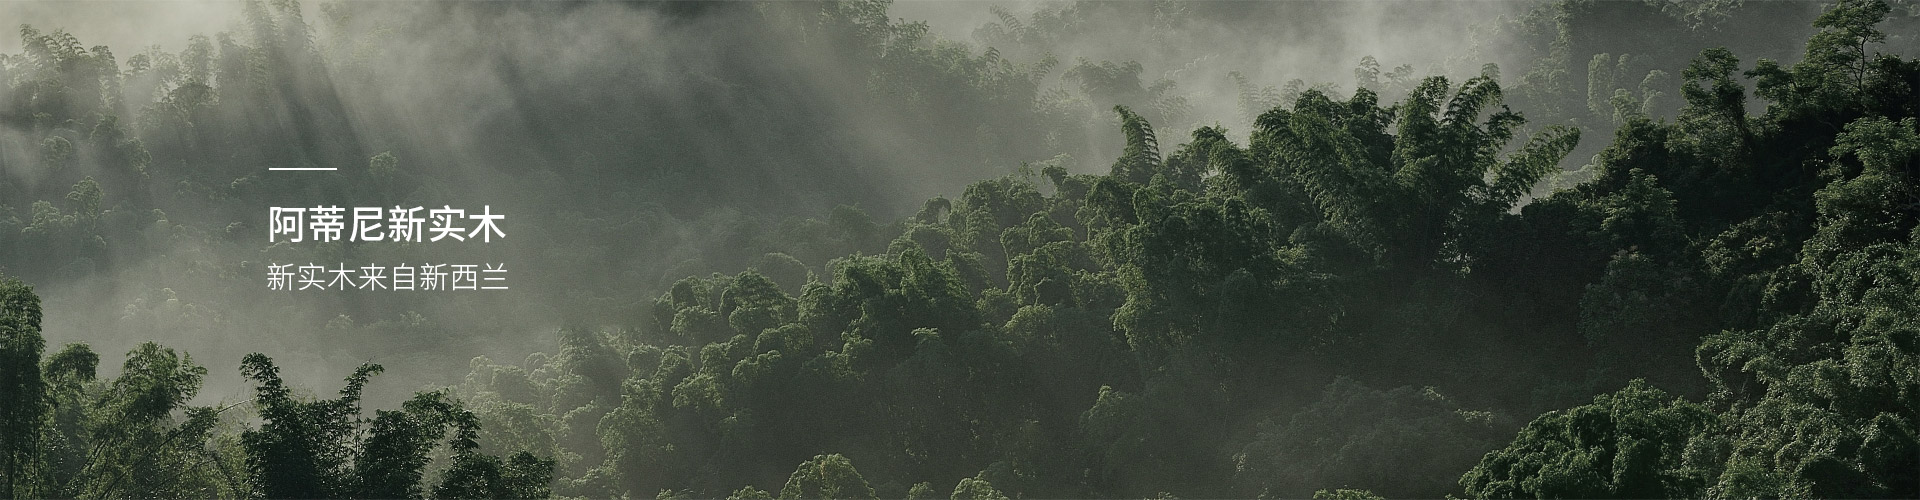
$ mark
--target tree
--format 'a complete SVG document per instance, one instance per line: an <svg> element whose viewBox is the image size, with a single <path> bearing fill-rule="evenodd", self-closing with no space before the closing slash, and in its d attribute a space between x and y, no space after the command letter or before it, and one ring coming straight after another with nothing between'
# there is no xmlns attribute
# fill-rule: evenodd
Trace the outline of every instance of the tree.
<svg viewBox="0 0 1920 500"><path fill-rule="evenodd" d="M820 498L875 499L875 493L849 460L838 454L817 455L798 466L781 489L779 499L786 500Z"/></svg>
<svg viewBox="0 0 1920 500"><path fill-rule="evenodd" d="M44 344L40 331L42 315L38 296L34 294L31 286L15 278L0 275L0 387L5 400L0 406L0 496L15 497L33 496L35 491L30 472L35 466L34 458L39 449L40 425L47 412L45 385L40 366L40 359Z"/></svg>
<svg viewBox="0 0 1920 500"><path fill-rule="evenodd" d="M1703 493L1701 479L1687 464L1683 455L1692 437L1716 431L1721 421L1704 406L1678 399L1669 399L1667 394L1637 380L1618 392L1596 396L1592 404L1543 415L1527 425L1509 446L1488 454L1459 480L1468 495L1483 498L1665 498L1698 497Z"/></svg>
<svg viewBox="0 0 1920 500"><path fill-rule="evenodd" d="M247 356L242 363L242 375L257 384L255 400L264 425L243 433L243 441L249 456L248 464L257 491L270 498L286 498L307 496L344 497L353 493L348 466L353 455L352 438L357 429L361 391L372 376L383 369L377 364L364 364L347 378L338 398L308 402L298 401L279 375L279 370L267 356L256 353Z"/></svg>
<svg viewBox="0 0 1920 500"><path fill-rule="evenodd" d="M421 483L433 443L452 431L447 443L452 462L431 491L436 498L530 498L547 496L555 462L521 451L506 459L478 452L479 418L443 392L422 392L404 404L401 411L378 411L372 420L360 417L359 397L370 377L383 369L377 364L364 364L349 377L338 398L313 401L298 401L278 375L278 369L267 356L255 353L243 360L243 375L257 383L255 401L264 422L260 428L244 431L242 437L255 490L269 497L319 496L324 497L417 498L427 489Z"/></svg>
<svg viewBox="0 0 1920 500"><path fill-rule="evenodd" d="M101 201L103 194L99 185L92 177L88 177L74 185L73 189L65 198L74 205L72 209L89 234L94 233L97 229L97 225L102 213Z"/></svg>
<svg viewBox="0 0 1920 500"><path fill-rule="evenodd" d="M991 483L982 477L977 476L970 478L963 478L956 486L950 497L953 500L1008 500L1007 496L993 487Z"/></svg>

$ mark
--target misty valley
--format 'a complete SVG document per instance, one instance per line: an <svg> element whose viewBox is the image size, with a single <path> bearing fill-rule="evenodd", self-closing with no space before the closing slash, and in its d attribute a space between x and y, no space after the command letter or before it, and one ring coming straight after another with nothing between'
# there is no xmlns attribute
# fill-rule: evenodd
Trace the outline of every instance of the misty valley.
<svg viewBox="0 0 1920 500"><path fill-rule="evenodd" d="M1920 498L1920 0L1589 0L421 1L198 0L125 2L0 2L0 18L20 35L0 49L0 498L888 498L976 500L1027 498Z"/></svg>

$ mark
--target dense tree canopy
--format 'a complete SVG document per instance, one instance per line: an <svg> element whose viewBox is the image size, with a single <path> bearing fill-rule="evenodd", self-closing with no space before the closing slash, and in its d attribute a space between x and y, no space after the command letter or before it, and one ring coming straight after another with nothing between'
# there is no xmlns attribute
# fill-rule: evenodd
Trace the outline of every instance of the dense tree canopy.
<svg viewBox="0 0 1920 500"><path fill-rule="evenodd" d="M1155 2L1041 8L1026 19L997 9L979 51L888 15L886 1L656 7L666 26L777 28L792 44L732 40L714 52L752 61L825 53L854 105L898 112L898 147L974 182L901 218L854 195L880 182L830 165L885 162L844 153L829 105L791 101L782 85L817 82L774 66L675 61L702 82L696 103L742 104L755 117L795 110L792 121L700 117L649 101L687 82L654 79L636 95L586 103L517 75L529 101L549 102L490 132L532 143L474 145L485 155L527 146L526 240L567 243L509 249L602 273L526 287L562 307L457 299L456 310L553 314L557 349L505 363L479 355L481 340L412 309L418 302L326 297L328 338L428 345L469 361L457 385L422 389L392 409L362 409L383 365L361 364L334 396L301 390L265 353L237 355L245 398L200 407L210 371L185 353L147 341L130 350L117 376L99 376L100 354L81 342L48 354L40 296L20 278L0 280L0 497L658 498L1387 497L1920 497L1920 170L1920 62L1897 54L1913 44L1911 2L1843 0L1800 22L1807 37L1790 64L1702 45L1743 20L1773 22L1806 6L1568 0L1544 3L1502 24L1537 53L1507 76L1493 63L1462 79L1361 60L1351 92L1300 81L1278 89L1232 73L1244 134L1202 119L1172 79L1155 80L1140 62L1081 59L1066 65L1044 49L1086 39L1092 22L1149 15L1148 37L1172 37L1168 23L1219 18L1218 7ZM243 33L195 37L176 54L153 49L122 60L65 32L22 27L23 53L0 58L0 267L28 281L61 283L103 273L253 286L261 259L375 259L411 255L376 245L257 248L256 207L290 196L342 203L424 203L461 185L458 170L413 157L427 146L380 138L358 93L380 86L381 7L327 6L331 37L315 37L297 2L248 2ZM317 318L304 308L241 290L226 299L286 315L257 322L166 287L147 292L106 323L195 332ZM259 165L352 165L310 183L257 175ZM1667 45L1610 42L1606 30L1638 22ZM435 5L421 8L500 22L523 10ZM708 133L737 138L723 154L690 145ZM614 82L643 72L609 69L580 78ZM667 165L656 158L698 158L712 169ZM681 124L648 134L627 120Z"/></svg>

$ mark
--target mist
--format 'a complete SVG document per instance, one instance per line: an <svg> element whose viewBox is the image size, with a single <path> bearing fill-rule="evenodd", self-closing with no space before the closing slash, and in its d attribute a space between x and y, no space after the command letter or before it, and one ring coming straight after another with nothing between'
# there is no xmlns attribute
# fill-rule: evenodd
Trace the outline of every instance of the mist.
<svg viewBox="0 0 1920 500"><path fill-rule="evenodd" d="M508 295L417 301L384 297L263 297L235 291L233 281L183 279L178 248L165 255L116 255L116 266L144 270L132 276L97 274L40 286L49 303L49 343L88 342L110 354L150 339L191 352L212 367L251 351L280 351L295 379L336 380L358 363L392 357L410 361L390 378L433 384L455 383L473 355L516 359L551 342L552 330L568 322L613 325L626 314L601 310L589 314L554 297L588 294L614 309L633 308L685 274L740 271L758 254L727 247L725 239L751 238L790 216L821 218L835 205L858 206L881 222L905 216L931 195L954 196L969 183L1068 152L1075 172L1100 172L1120 144L1104 125L1052 145L1017 137L976 138L980 124L940 113L940 102L908 102L868 92L858 75L864 62L822 44L788 43L808 36L776 21L779 10L804 11L800 5L560 3L554 4L355 3L303 5L300 12L327 58L300 84L340 128L299 133L328 146L303 161L340 167L349 176L374 154L390 151L419 183L420 203L485 203L508 215L513 234L483 254L521 266L529 280ZM1274 84L1297 78L1339 86L1362 55L1431 69L1474 48L1456 28L1523 9L1519 2L1448 3L1438 14L1373 2L1199 3L1177 24L1154 26L1149 36L1112 37L1151 19L1150 4L1086 4L1097 13L1046 46L1016 45L999 49L1018 65L1041 59L1142 62L1144 83L1167 80L1191 106L1169 130L1224 123L1243 138L1246 128L1229 71ZM106 45L123 59L150 49L177 53L191 36L246 32L241 2L14 2L7 17L43 30L66 30L87 46ZM984 50L977 33L999 7L1017 15L1076 6L1050 3L908 2L885 13L903 24L923 20L937 39L976 54ZM260 241L243 234L201 251L210 266L258 265ZM169 221L220 229L232 223L259 226L260 209L169 214ZM1082 95L1088 119L1105 120L1104 107L1145 102L1097 102L1055 68L1036 85ZM204 398L238 398L244 391L233 372L217 369ZM189 310L160 332L128 310ZM561 214L608 215L608 227L553 228ZM65 187L11 162L29 191ZM400 324L409 311L428 324L349 334L371 323ZM376 394L397 399L421 387L376 385ZM636 207L653 215L649 221L620 220ZM284 202L331 201L303 193ZM605 244L553 245L582 239ZM129 107L145 98L129 91ZM18 39L0 47L17 53Z"/></svg>
<svg viewBox="0 0 1920 500"><path fill-rule="evenodd" d="M365 362L386 367L366 389L367 407L396 408L420 392L450 387L479 411L485 451L523 449L556 460L555 495L724 495L745 484L777 491L795 463L847 450L883 497L967 475L1033 496L1314 495L1308 484L1414 496L1457 493L1462 473L1542 412L1583 404L1638 379L1695 400L1723 397L1693 355L1712 332L1763 330L1763 318L1735 313L1762 288L1820 226L1812 170L1761 179L1718 162L1763 160L1726 134L1778 133L1808 121L1758 67L1801 68L1825 5L1805 2L1365 1L329 2L324 1L0 2L0 17L22 31L0 48L0 273L28 282L42 302L46 351L84 342L101 355L103 380L119 376L121 355L149 341L179 350L208 371L191 404L225 406L257 398L238 365L249 352L269 355L304 398L327 394ZM452 206L504 215L504 237L490 242L269 242L267 207ZM268 291L269 264L505 263L510 290L444 293ZM1384 485L1362 456L1312 448L1312 427L1368 421L1354 450L1435 449L1414 479ZM1441 118L1473 152L1443 183L1393 188L1415 176L1419 108ZM1737 55L1740 119L1711 115L1691 84L1712 76L1696 64L1715 46ZM1896 60L1920 52L1912 3L1897 3L1869 52ZM1776 231L1796 246L1724 250L1756 227ZM1838 124L1778 159L1837 147ZM1328 158L1387 166L1314 176ZM870 405L832 414L796 394ZM1897 116L1895 104L1818 119ZM1725 317L1661 307L1660 301L1728 310ZM1336 128L1352 138L1301 139Z"/></svg>

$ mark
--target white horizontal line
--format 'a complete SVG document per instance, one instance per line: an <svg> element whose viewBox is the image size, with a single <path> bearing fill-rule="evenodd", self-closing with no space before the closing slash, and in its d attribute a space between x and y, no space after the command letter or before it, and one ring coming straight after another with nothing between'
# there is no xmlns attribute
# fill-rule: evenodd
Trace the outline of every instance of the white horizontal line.
<svg viewBox="0 0 1920 500"><path fill-rule="evenodd" d="M285 168L271 167L267 170L274 171L334 171L338 168L293 168L289 167Z"/></svg>

